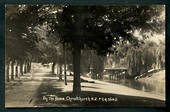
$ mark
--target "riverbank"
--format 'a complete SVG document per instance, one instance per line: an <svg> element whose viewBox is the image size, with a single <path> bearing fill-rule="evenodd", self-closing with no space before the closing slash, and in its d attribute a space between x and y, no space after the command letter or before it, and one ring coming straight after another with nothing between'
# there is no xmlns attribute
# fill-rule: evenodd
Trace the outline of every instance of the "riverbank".
<svg viewBox="0 0 170 112"><path fill-rule="evenodd" d="M166 82L165 74L165 70L162 70L157 72L144 76L146 77L139 78L138 81L146 84L152 86L155 92L158 93L162 94L166 94L166 89L165 91L166 87L166 83L165 80Z"/></svg>
<svg viewBox="0 0 170 112"><path fill-rule="evenodd" d="M140 81L145 81L146 82L147 81L149 83L154 81L163 82L164 84L165 80L165 70L160 70L162 71L158 71L158 72L147 75L144 77L137 79Z"/></svg>
<svg viewBox="0 0 170 112"><path fill-rule="evenodd" d="M93 81L96 83L98 83L96 84L94 85L90 84L92 86L91 88L93 88L89 90L93 91L97 91L105 93L111 93L123 95L134 96L144 97L156 99L165 101L165 95L163 96L152 93L150 93L142 91L128 87L123 85L112 83L102 81L91 79L86 77L82 77L84 80ZM96 86L99 88L95 89L93 87L93 86L97 87ZM100 85L96 85L98 84L99 84ZM87 84L86 86L88 86Z"/></svg>

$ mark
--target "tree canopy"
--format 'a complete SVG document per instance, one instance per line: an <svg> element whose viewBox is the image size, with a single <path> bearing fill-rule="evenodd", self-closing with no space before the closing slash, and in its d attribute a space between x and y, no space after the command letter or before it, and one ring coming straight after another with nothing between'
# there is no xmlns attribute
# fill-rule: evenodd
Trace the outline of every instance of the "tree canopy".
<svg viewBox="0 0 170 112"><path fill-rule="evenodd" d="M59 34L58 35L58 37L64 42L74 43L75 42L80 44L81 48L87 47L98 50L100 52L106 53L106 51L112 51L110 48L115 44L121 40L127 41L131 42L135 44L137 39L133 36L134 30L138 29L141 32L147 32L158 33L162 31L162 27L164 27L165 26L161 23L165 22L159 16L164 8L164 6L155 6L151 5L151 6L147 5L145 6L141 5L129 6L61 6L49 5L45 5L40 8L40 16L42 21L46 21L49 25L51 29L51 33Z"/></svg>

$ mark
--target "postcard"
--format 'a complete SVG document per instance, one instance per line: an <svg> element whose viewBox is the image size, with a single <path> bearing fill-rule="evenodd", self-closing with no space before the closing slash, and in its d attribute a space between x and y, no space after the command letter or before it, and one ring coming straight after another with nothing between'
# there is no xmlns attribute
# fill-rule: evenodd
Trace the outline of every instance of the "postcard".
<svg viewBox="0 0 170 112"><path fill-rule="evenodd" d="M165 74L166 70L165 61L165 19L166 5L79 5L66 5L44 4L6 4L5 7L5 108L20 108L29 107L33 108L44 107L165 107L166 99L166 78Z"/></svg>

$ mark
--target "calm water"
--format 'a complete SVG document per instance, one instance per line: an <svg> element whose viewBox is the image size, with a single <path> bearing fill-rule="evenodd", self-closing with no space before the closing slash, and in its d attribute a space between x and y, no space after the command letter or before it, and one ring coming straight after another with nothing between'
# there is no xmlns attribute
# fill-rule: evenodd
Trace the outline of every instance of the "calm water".
<svg viewBox="0 0 170 112"><path fill-rule="evenodd" d="M165 96L165 83L163 82L154 81L150 82L152 81L148 82L144 81L140 81L132 79L128 79L114 80L109 80L108 78L104 78L103 80L110 83L114 83L126 86L130 88L131 88L142 91L147 92L148 92L159 95L164 96Z"/></svg>

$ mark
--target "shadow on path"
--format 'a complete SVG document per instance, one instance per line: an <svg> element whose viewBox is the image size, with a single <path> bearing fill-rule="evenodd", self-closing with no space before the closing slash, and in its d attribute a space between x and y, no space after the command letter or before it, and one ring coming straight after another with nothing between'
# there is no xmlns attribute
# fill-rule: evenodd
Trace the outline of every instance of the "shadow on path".
<svg viewBox="0 0 170 112"><path fill-rule="evenodd" d="M82 91L80 97L75 97L72 93L71 91L67 92L62 92L62 87L65 86L63 81L54 80L50 79L44 79L43 82L39 88L36 95L36 100L33 104L37 107L137 107L163 107L165 106L165 102L163 101L150 98L140 97L123 95L113 94L96 92L88 91ZM87 86L86 86L82 86L84 87L91 88Z"/></svg>

